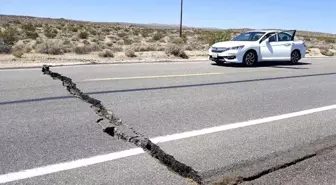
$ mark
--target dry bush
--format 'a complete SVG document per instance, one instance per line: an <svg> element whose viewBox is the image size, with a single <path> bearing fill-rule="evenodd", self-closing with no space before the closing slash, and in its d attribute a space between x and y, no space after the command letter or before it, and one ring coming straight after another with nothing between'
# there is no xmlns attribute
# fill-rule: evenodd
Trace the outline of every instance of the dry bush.
<svg viewBox="0 0 336 185"><path fill-rule="evenodd" d="M49 26L46 26L44 29L44 35L48 38L55 38L57 36L58 32L57 30Z"/></svg>
<svg viewBox="0 0 336 185"><path fill-rule="evenodd" d="M113 44L112 42L107 42L106 45L110 47L114 45Z"/></svg>
<svg viewBox="0 0 336 185"><path fill-rule="evenodd" d="M90 45L90 42L87 40L83 40L83 44L88 45Z"/></svg>
<svg viewBox="0 0 336 185"><path fill-rule="evenodd" d="M164 36L161 32L154 32L156 33L152 36L152 40L157 41L161 40Z"/></svg>
<svg viewBox="0 0 336 185"><path fill-rule="evenodd" d="M37 45L37 51L40 53L56 55L60 55L64 53L63 46L60 40L56 39L51 39L53 40L47 40L42 43Z"/></svg>
<svg viewBox="0 0 336 185"><path fill-rule="evenodd" d="M123 39L123 43L126 45L131 45L133 41L131 39L124 37Z"/></svg>
<svg viewBox="0 0 336 185"><path fill-rule="evenodd" d="M24 52L22 51L15 51L11 54L17 58L22 58L22 57L24 54Z"/></svg>
<svg viewBox="0 0 336 185"><path fill-rule="evenodd" d="M154 44L150 44L140 43L141 44L137 43L135 44L133 44L132 47L136 52L140 52L151 51L157 51L157 49L155 45Z"/></svg>
<svg viewBox="0 0 336 185"><path fill-rule="evenodd" d="M231 31L226 30L228 31L211 32L205 33L204 37L203 37L209 45L210 46L214 44L214 43L226 41L230 41L232 39L231 32Z"/></svg>
<svg viewBox="0 0 336 185"><path fill-rule="evenodd" d="M12 49L11 46L5 44L1 44L0 42L0 54L7 54L11 53Z"/></svg>
<svg viewBox="0 0 336 185"><path fill-rule="evenodd" d="M108 49L107 49L103 51L98 54L100 58L101 57L108 58L113 58L114 56L113 51Z"/></svg>
<svg viewBox="0 0 336 185"><path fill-rule="evenodd" d="M186 59L189 58L182 47L176 44L168 44L165 49L165 53L168 55L172 55L178 57Z"/></svg>
<svg viewBox="0 0 336 185"><path fill-rule="evenodd" d="M320 50L320 52L322 55L329 56L334 56L334 53L330 51L326 50Z"/></svg>
<svg viewBox="0 0 336 185"><path fill-rule="evenodd" d="M5 28L2 32L0 29L0 38L4 43L4 44L8 45L12 45L19 40L19 33L16 29L11 27L9 27Z"/></svg>
<svg viewBox="0 0 336 185"><path fill-rule="evenodd" d="M94 44L90 45L78 46L73 49L73 51L77 54L88 54L94 51L100 51L101 49L98 45Z"/></svg>
<svg viewBox="0 0 336 185"><path fill-rule="evenodd" d="M135 53L135 49L132 47L128 47L130 48L127 48L125 52L125 56L133 58L134 57L136 57Z"/></svg>
<svg viewBox="0 0 336 185"><path fill-rule="evenodd" d="M174 44L181 45L185 44L184 40L180 38L174 38L171 42Z"/></svg>
<svg viewBox="0 0 336 185"><path fill-rule="evenodd" d="M119 46L114 46L110 49L114 52L122 52L123 50L123 48Z"/></svg>
<svg viewBox="0 0 336 185"><path fill-rule="evenodd" d="M93 29L89 29L91 30L89 31L91 35L97 35L97 31Z"/></svg>
<svg viewBox="0 0 336 185"><path fill-rule="evenodd" d="M21 28L26 31L29 31L34 32L36 30L36 26L31 23L26 23L28 24L21 24Z"/></svg>
<svg viewBox="0 0 336 185"><path fill-rule="evenodd" d="M35 39L40 36L38 34L38 33L34 31L26 31L25 34L26 38Z"/></svg>
<svg viewBox="0 0 336 185"><path fill-rule="evenodd" d="M85 45L83 46L78 46L74 48L73 47L73 51L77 54L87 54L91 53L91 49L90 46Z"/></svg>
<svg viewBox="0 0 336 185"><path fill-rule="evenodd" d="M82 39L87 39L89 37L89 33L85 31L81 32L78 34L78 36L81 40Z"/></svg>
<svg viewBox="0 0 336 185"><path fill-rule="evenodd" d="M120 32L118 32L117 35L118 37L122 38L128 35L126 34L128 33L126 33L122 31Z"/></svg>
<svg viewBox="0 0 336 185"><path fill-rule="evenodd" d="M32 47L23 41L19 41L12 47L12 51L14 52L17 51L21 51L25 53L29 53L32 49Z"/></svg>

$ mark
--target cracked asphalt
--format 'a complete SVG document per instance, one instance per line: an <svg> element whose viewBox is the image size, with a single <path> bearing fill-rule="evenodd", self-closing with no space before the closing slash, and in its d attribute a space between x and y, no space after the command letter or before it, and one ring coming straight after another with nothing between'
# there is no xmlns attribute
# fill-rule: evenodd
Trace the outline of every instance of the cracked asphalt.
<svg viewBox="0 0 336 185"><path fill-rule="evenodd" d="M183 63L99 65L53 68L52 70L72 78L81 90L100 100L117 115L138 131L150 137L163 136L246 121L259 119L327 106L336 104L336 59L304 59L300 65L288 65L281 63L250 68L235 65L217 66L207 62ZM24 70L0 70L0 115L1 119L0 130L0 176L14 172L71 161L132 149L132 145L114 139L103 133L95 122L97 118L88 105L69 95L59 82L42 75L41 69L26 69ZM323 138L336 135L336 110L334 109L295 117L182 139L160 143L161 147L176 158L200 171L208 177L216 175L228 166L264 157L271 157L275 152L284 151ZM7 184L131 184L143 185L169 184L184 185L192 182L171 173L145 153L95 164L9 182ZM310 159L292 167L268 174L250 183L259 184L279 184L283 182L290 184L331 184L333 152ZM310 173L321 174L324 170L329 176L320 176L309 182Z"/></svg>

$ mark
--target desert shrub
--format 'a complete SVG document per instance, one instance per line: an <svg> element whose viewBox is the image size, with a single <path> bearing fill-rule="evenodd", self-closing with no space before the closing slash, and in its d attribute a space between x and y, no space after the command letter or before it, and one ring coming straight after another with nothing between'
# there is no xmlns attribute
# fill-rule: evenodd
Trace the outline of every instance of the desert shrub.
<svg viewBox="0 0 336 185"><path fill-rule="evenodd" d="M93 45L89 45L79 46L76 47L72 50L77 54L88 54L94 51L98 51L102 49L97 45L95 44L91 44Z"/></svg>
<svg viewBox="0 0 336 185"><path fill-rule="evenodd" d="M44 29L44 33L47 38L55 38L57 36L58 32L57 30L49 26L46 26Z"/></svg>
<svg viewBox="0 0 336 185"><path fill-rule="evenodd" d="M122 38L126 36L128 34L124 32L118 32L117 35L118 37Z"/></svg>
<svg viewBox="0 0 336 185"><path fill-rule="evenodd" d="M21 28L26 31L34 32L36 30L36 26L31 23L27 23L29 24L21 24Z"/></svg>
<svg viewBox="0 0 336 185"><path fill-rule="evenodd" d="M75 26L70 26L67 28L71 31L76 33L77 31L78 33L79 28Z"/></svg>
<svg viewBox="0 0 336 185"><path fill-rule="evenodd" d="M184 59L188 58L188 57L183 48L180 46L176 44L168 44L165 49L165 52L167 55L171 55L182 58L186 58Z"/></svg>
<svg viewBox="0 0 336 185"><path fill-rule="evenodd" d="M132 40L128 38L124 37L126 38L123 38L123 43L126 45L131 45L132 44Z"/></svg>
<svg viewBox="0 0 336 185"><path fill-rule="evenodd" d="M90 45L90 42L87 40L83 40L83 43L86 45Z"/></svg>
<svg viewBox="0 0 336 185"><path fill-rule="evenodd" d="M78 34L78 36L81 40L82 39L87 39L89 37L89 33L85 31L81 32Z"/></svg>
<svg viewBox="0 0 336 185"><path fill-rule="evenodd" d="M109 58L113 58L114 56L113 51L109 49L105 49L105 50L101 52L98 54L100 57Z"/></svg>
<svg viewBox="0 0 336 185"><path fill-rule="evenodd" d="M33 31L27 31L25 32L26 38L35 39L39 36L37 32Z"/></svg>
<svg viewBox="0 0 336 185"><path fill-rule="evenodd" d="M155 51L163 51L166 49L163 47L161 47L161 45L157 43L155 44L138 43L134 44L132 46L135 50L137 52Z"/></svg>
<svg viewBox="0 0 336 185"><path fill-rule="evenodd" d="M109 33L111 32L111 29L109 28L102 28L102 32Z"/></svg>
<svg viewBox="0 0 336 185"><path fill-rule="evenodd" d="M56 55L60 55L64 53L63 46L60 40L54 39L52 40L47 40L42 43L37 45L37 51L40 53Z"/></svg>
<svg viewBox="0 0 336 185"><path fill-rule="evenodd" d="M231 31L223 31L217 32L218 31L214 32L210 32L206 34L208 35L205 35L205 38L208 44L211 45L212 45L217 42L228 41L232 39L231 35Z"/></svg>
<svg viewBox="0 0 336 185"><path fill-rule="evenodd" d="M0 29L0 41L1 39L4 43L4 44L8 45L12 45L19 40L19 36L18 38L19 32L14 28L9 27L7 28L2 31Z"/></svg>
<svg viewBox="0 0 336 185"><path fill-rule="evenodd" d="M110 49L114 52L122 52L123 50L123 48L119 46L114 46Z"/></svg>
<svg viewBox="0 0 336 185"><path fill-rule="evenodd" d="M131 32L133 32L133 35L138 36L140 33L141 32L137 29L135 29Z"/></svg>
<svg viewBox="0 0 336 185"><path fill-rule="evenodd" d="M97 35L97 31L95 29L91 29L90 32L90 34L95 35Z"/></svg>
<svg viewBox="0 0 336 185"><path fill-rule="evenodd" d="M0 54L9 54L11 52L12 48L11 46L5 44L1 44L0 42Z"/></svg>
<svg viewBox="0 0 336 185"><path fill-rule="evenodd" d="M333 52L326 50L320 50L320 53L323 55L328 56L332 56L335 54Z"/></svg>
<svg viewBox="0 0 336 185"><path fill-rule="evenodd" d="M73 49L73 51L77 54L88 54L92 51L91 50L90 46L85 45L83 46L78 46Z"/></svg>
<svg viewBox="0 0 336 185"><path fill-rule="evenodd" d="M136 57L135 53L135 49L131 47L127 48L125 52L125 56L133 58L134 57Z"/></svg>
<svg viewBox="0 0 336 185"><path fill-rule="evenodd" d="M21 52L27 53L31 51L32 49L32 47L31 46L27 44L28 43L23 41L19 41L12 47L12 51L14 52L19 51L23 51Z"/></svg>
<svg viewBox="0 0 336 185"><path fill-rule="evenodd" d="M141 30L141 35L144 37L148 37L151 32L151 30L146 28Z"/></svg>
<svg viewBox="0 0 336 185"><path fill-rule="evenodd" d="M96 42L97 44L98 40L97 38L94 38L90 41L92 42Z"/></svg>
<svg viewBox="0 0 336 185"><path fill-rule="evenodd" d="M104 41L105 40L105 36L103 35L99 35L98 38L100 41Z"/></svg>
<svg viewBox="0 0 336 185"><path fill-rule="evenodd" d="M106 45L110 47L114 44L111 42L107 42Z"/></svg>
<svg viewBox="0 0 336 185"><path fill-rule="evenodd" d="M173 44L181 45L185 43L183 39L181 38L176 38L171 41Z"/></svg>
<svg viewBox="0 0 336 185"><path fill-rule="evenodd" d="M162 33L158 32L157 32L152 36L152 40L157 41L158 41L164 37L164 35Z"/></svg>
<svg viewBox="0 0 336 185"><path fill-rule="evenodd" d="M22 57L24 54L24 52L22 51L15 51L11 54L17 58L22 58Z"/></svg>

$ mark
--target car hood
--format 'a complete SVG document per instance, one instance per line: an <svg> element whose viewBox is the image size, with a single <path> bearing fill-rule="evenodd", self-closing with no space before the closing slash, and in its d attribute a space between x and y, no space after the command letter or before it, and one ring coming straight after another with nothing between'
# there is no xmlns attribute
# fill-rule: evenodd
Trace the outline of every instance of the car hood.
<svg viewBox="0 0 336 185"><path fill-rule="evenodd" d="M232 47L244 45L251 45L255 42L247 41L226 41L224 42L220 42L216 43L213 45L211 46L214 47Z"/></svg>

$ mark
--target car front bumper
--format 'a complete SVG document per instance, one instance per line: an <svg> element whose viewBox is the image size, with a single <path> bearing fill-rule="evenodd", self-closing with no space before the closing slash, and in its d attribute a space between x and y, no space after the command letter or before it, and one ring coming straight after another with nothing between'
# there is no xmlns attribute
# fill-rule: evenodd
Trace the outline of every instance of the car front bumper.
<svg viewBox="0 0 336 185"><path fill-rule="evenodd" d="M208 58L209 56L209 60L214 61L232 62L235 63L242 63L243 61L243 52L240 50L228 50L230 51L220 52L215 52L209 51Z"/></svg>

